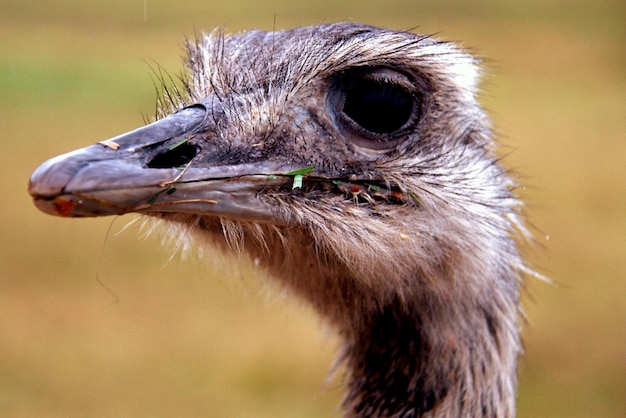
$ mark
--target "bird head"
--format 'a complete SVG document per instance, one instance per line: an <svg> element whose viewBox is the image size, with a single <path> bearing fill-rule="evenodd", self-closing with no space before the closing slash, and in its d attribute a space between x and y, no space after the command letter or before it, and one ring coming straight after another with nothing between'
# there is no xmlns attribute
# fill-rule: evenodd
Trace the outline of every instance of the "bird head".
<svg viewBox="0 0 626 418"><path fill-rule="evenodd" d="M312 252L331 270L344 269L366 282L427 278L449 272L450 260L475 260L464 267L482 270L517 261L515 248L507 239L517 223L514 207L518 204L510 190L513 185L495 157L487 119L476 99L479 71L475 59L453 45L425 36L342 22L277 32L252 31L228 36L218 31L187 42L186 93L161 101L161 118L149 125L44 162L33 174L28 188L38 208L49 214L71 217L100 216L135 212L195 225L204 230L221 233L230 228L255 237L274 231L282 237L297 232L303 252ZM497 254L485 259L479 252Z"/></svg>

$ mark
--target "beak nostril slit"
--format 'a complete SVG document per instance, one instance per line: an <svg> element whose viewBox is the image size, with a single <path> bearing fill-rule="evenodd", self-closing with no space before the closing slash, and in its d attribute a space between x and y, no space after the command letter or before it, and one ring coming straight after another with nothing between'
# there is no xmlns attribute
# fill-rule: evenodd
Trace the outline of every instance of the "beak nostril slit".
<svg viewBox="0 0 626 418"><path fill-rule="evenodd" d="M182 167L189 163L197 154L197 146L187 143L177 146L172 149L166 149L165 151L158 154L148 162L147 167L150 168L173 168Z"/></svg>

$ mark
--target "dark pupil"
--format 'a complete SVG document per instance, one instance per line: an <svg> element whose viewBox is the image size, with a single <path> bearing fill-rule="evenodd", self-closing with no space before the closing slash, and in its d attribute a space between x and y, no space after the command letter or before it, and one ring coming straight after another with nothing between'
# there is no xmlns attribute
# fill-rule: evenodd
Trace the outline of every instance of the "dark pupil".
<svg viewBox="0 0 626 418"><path fill-rule="evenodd" d="M411 94L401 87L394 84L372 80L361 80L347 91L343 111L348 116L362 127L371 132L378 133L391 133L399 129L410 119L413 109L413 100Z"/></svg>

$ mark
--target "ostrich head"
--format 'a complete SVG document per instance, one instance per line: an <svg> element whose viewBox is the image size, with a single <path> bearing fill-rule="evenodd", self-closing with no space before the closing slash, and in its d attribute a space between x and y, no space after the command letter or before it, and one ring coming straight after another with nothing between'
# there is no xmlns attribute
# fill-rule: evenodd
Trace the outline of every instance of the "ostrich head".
<svg viewBox="0 0 626 418"><path fill-rule="evenodd" d="M518 323L520 281L524 268L514 237L523 231L512 182L496 157L487 118L476 100L478 73L476 60L455 46L424 36L354 24L342 23L274 32L251 31L230 37L218 32L187 43L187 91L161 104L161 119L145 127L52 159L35 170L28 189L41 211L60 216L98 216L139 212L185 228L221 247L247 253L261 262L280 283L311 304L335 328L343 342L342 358L346 365L347 392L344 405L347 416L514 416L517 357L520 351Z"/></svg>

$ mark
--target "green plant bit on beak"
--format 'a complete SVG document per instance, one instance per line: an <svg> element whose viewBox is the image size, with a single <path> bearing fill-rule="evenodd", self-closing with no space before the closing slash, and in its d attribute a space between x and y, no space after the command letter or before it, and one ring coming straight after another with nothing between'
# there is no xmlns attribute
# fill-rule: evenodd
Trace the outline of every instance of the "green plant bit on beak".
<svg viewBox="0 0 626 418"><path fill-rule="evenodd" d="M292 190L294 189L301 188L302 186L303 176L300 174L296 174L294 177L293 183Z"/></svg>
<svg viewBox="0 0 626 418"><path fill-rule="evenodd" d="M308 174L315 170L315 166L309 166L303 168L294 170L286 173L283 175L290 176L295 176L300 175L300 176Z"/></svg>
<svg viewBox="0 0 626 418"><path fill-rule="evenodd" d="M293 170L284 174L284 175L289 176L294 176L293 184L292 189L297 189L302 187L303 176L310 173L315 170L315 166L309 166L299 169Z"/></svg>
<svg viewBox="0 0 626 418"><path fill-rule="evenodd" d="M169 195L173 194L176 190L176 188L172 186L169 187L156 193L148 202L149 206L155 204L158 198L164 193L168 194Z"/></svg>
<svg viewBox="0 0 626 418"><path fill-rule="evenodd" d="M365 187L366 185L370 191L379 192L380 190L380 186L379 186L372 184L365 183Z"/></svg>
<svg viewBox="0 0 626 418"><path fill-rule="evenodd" d="M169 151L171 151L186 143L190 138L185 138L180 141L174 144L170 145L167 149Z"/></svg>
<svg viewBox="0 0 626 418"><path fill-rule="evenodd" d="M408 192L409 195L416 205L420 206L420 200L416 193L409 191L411 192Z"/></svg>

